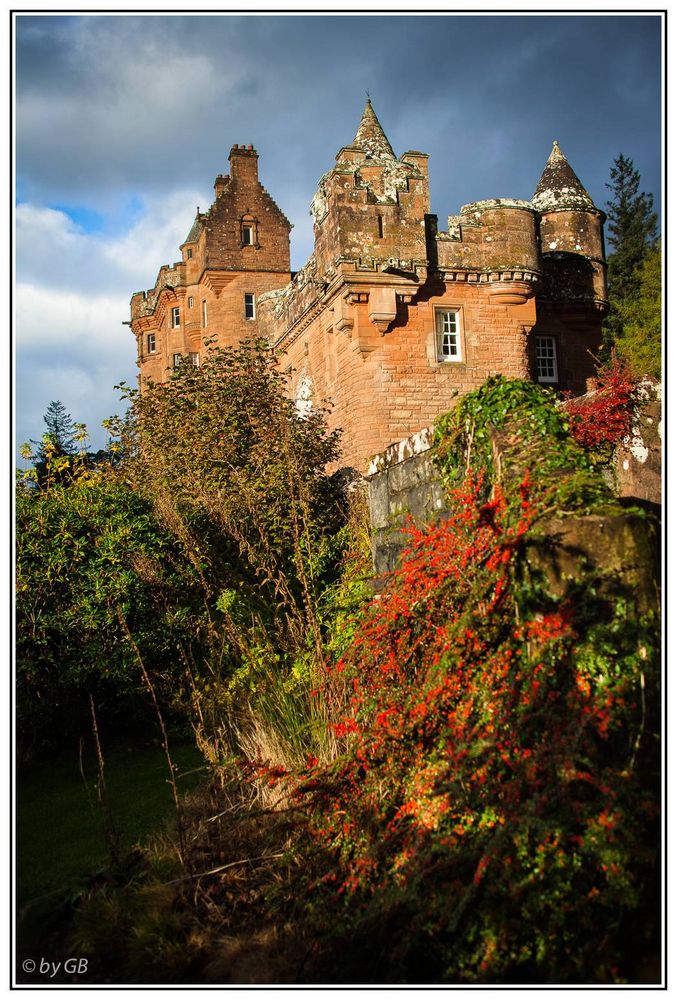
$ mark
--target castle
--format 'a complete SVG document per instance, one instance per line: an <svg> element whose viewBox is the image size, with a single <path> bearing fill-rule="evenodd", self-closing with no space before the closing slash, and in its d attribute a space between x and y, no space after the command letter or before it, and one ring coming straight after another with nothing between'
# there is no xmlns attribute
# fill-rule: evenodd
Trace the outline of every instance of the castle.
<svg viewBox="0 0 677 1000"><path fill-rule="evenodd" d="M292 388L300 410L331 401L330 424L343 428L343 463L364 471L372 454L430 424L452 405L453 396L480 386L491 373L523 378L579 393L593 374L607 304L603 234L604 213L598 210L555 142L531 202L499 198L465 205L442 232L430 212L427 155L417 151L395 154L368 99L355 139L337 153L335 165L321 178L312 204L315 250L300 272L290 273L289 222L258 179L258 153L250 146L232 146L229 175L216 176L214 202L207 212L199 212L181 248L182 261L161 268L153 289L132 295L130 326L136 338L141 379L165 380L183 359L199 365L207 337L225 346L262 336L281 353L281 365L291 368Z"/></svg>

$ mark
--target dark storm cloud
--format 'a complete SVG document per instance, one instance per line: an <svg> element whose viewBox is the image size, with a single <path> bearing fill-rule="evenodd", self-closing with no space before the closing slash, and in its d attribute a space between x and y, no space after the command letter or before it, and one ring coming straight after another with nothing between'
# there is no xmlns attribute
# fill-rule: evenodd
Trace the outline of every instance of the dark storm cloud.
<svg viewBox="0 0 677 1000"><path fill-rule="evenodd" d="M353 137L367 88L397 152L414 147L432 153L433 197L450 213L463 201L499 194L530 197L555 136L599 200L612 158L621 150L638 160L649 185L658 188L657 151L660 23L657 17L150 17L19 18L17 36L17 126L20 173L27 193L105 206L130 189L160 190L189 184L204 186L204 177L222 166L231 142L253 142L259 149L268 186L279 201L302 190L308 203L319 175L330 166L337 149Z"/></svg>

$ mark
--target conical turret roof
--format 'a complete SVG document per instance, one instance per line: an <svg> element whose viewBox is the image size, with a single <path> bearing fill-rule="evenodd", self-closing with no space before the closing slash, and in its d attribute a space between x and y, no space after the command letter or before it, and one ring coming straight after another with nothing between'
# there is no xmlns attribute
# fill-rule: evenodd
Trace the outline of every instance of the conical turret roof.
<svg viewBox="0 0 677 1000"><path fill-rule="evenodd" d="M365 108L352 145L364 150L373 157L381 159L385 158L396 159L394 152L373 109L370 99L368 97Z"/></svg>
<svg viewBox="0 0 677 1000"><path fill-rule="evenodd" d="M183 243L196 242L199 236L203 226L200 216L200 212L198 207L195 219L189 232Z"/></svg>
<svg viewBox="0 0 677 1000"><path fill-rule="evenodd" d="M595 210L594 204L590 196L573 170L555 140L549 157L535 191L532 201L534 208L541 212L563 209L574 210Z"/></svg>

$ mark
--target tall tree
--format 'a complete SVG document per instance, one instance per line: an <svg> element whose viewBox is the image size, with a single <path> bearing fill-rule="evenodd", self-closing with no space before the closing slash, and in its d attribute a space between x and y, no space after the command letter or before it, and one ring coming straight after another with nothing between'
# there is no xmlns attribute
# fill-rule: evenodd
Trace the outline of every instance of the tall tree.
<svg viewBox="0 0 677 1000"><path fill-rule="evenodd" d="M606 204L608 217L608 239L613 252L609 257L609 288L612 299L621 301L637 293L640 283L638 272L650 248L654 245L657 234L657 216L653 209L653 195L639 191L640 173L635 168L632 160L620 153L611 169L611 182L606 185L613 195Z"/></svg>
<svg viewBox="0 0 677 1000"><path fill-rule="evenodd" d="M611 168L610 181L606 186L611 191L611 198L606 204L608 219L607 228L609 245L611 249L608 259L608 280L610 311L605 324L605 340L607 349L613 348L622 335L627 316L627 304L641 294L642 284L641 270L648 253L654 247L657 237L657 216L653 209L653 196L640 190L640 174L629 157L619 154Z"/></svg>
<svg viewBox="0 0 677 1000"><path fill-rule="evenodd" d="M74 421L60 400L50 402L43 419L47 428L41 441L30 441L36 447L29 457L33 458L36 482L42 486L49 471L53 477L67 475L73 458L78 454L78 442L82 442L86 436L84 425L78 424Z"/></svg>
<svg viewBox="0 0 677 1000"><path fill-rule="evenodd" d="M75 455L77 450L76 443L78 432L78 428L62 402L58 400L50 402L43 418L47 430L43 436L43 441L39 443L40 452L44 454L45 446L48 442L55 453L62 455Z"/></svg>

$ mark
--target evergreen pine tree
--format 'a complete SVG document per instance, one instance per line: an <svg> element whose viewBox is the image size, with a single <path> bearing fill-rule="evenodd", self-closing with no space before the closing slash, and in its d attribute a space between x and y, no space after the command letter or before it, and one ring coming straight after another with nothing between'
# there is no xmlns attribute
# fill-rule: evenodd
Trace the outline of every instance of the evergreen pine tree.
<svg viewBox="0 0 677 1000"><path fill-rule="evenodd" d="M607 224L608 242L612 251L609 255L607 276L610 306L610 311L605 324L605 338L607 349L612 347L623 331L623 305L640 294L642 266L657 237L657 216L653 210L653 195L639 191L640 176L631 159L619 153L611 169L610 182L606 185L613 197L606 203L608 220Z"/></svg>
<svg viewBox="0 0 677 1000"><path fill-rule="evenodd" d="M51 469L51 478L61 478L68 473L70 462L59 462L60 459L72 459L78 452L77 442L81 429L81 425L76 424L62 402L57 400L50 402L43 418L47 428L40 442L31 440L36 449L33 456L37 482L42 486L49 478L47 469Z"/></svg>
<svg viewBox="0 0 677 1000"><path fill-rule="evenodd" d="M611 170L611 182L606 185L613 197L606 204L608 217L607 228L609 244L613 251L610 255L608 276L610 297L618 302L636 294L639 288L638 270L643 263L648 251L655 243L657 232L657 216L653 210L653 195L639 192L640 174L634 167L632 160L620 154L616 159Z"/></svg>
<svg viewBox="0 0 677 1000"><path fill-rule="evenodd" d="M73 456L77 451L76 444L77 428L75 423L62 402L57 400L50 403L43 418L47 428L45 435L52 449L54 454ZM40 456L44 458L45 447L46 443L44 439L39 445Z"/></svg>

